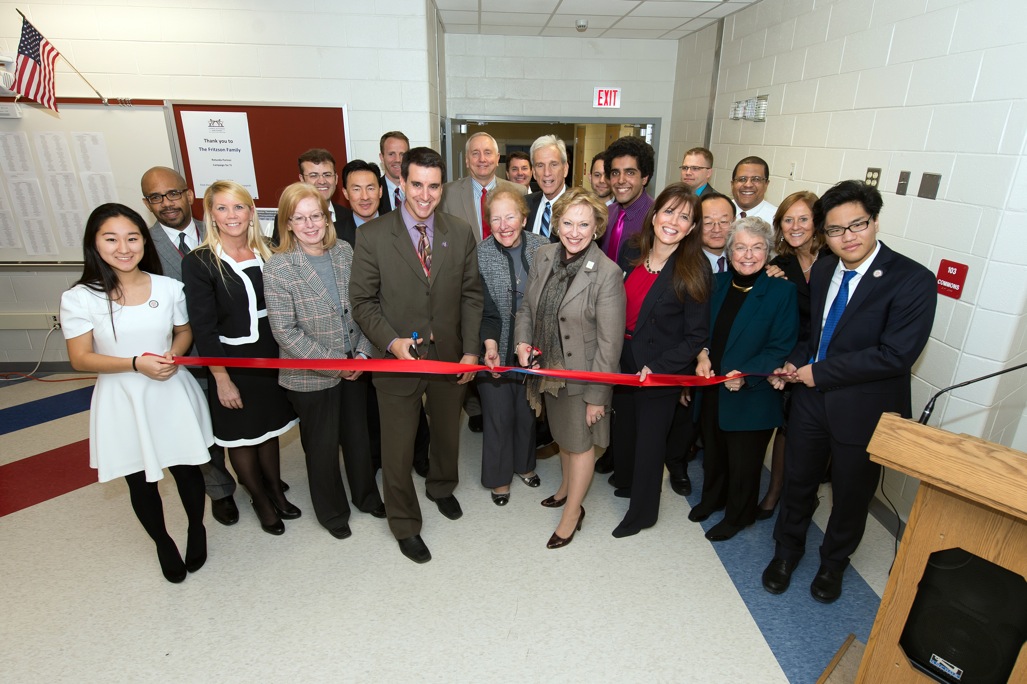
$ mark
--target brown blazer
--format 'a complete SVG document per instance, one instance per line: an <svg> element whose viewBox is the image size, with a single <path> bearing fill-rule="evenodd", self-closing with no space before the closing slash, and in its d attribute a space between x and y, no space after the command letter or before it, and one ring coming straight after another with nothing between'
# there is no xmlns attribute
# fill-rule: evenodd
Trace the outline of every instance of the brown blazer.
<svg viewBox="0 0 1027 684"><path fill-rule="evenodd" d="M376 349L376 357L391 357L387 350L390 343L397 338L406 338L416 331L423 340L421 354L425 354L429 338L434 335L434 359L456 363L465 354L478 355L479 331L483 308L483 295L479 276L475 241L470 226L459 218L437 211L434 216L434 229L431 278L425 276L400 211L393 211L367 223L357 233L357 247L353 265L350 292L356 322ZM405 397L415 391L420 380L418 375L375 373L374 383L381 391Z"/></svg>
<svg viewBox="0 0 1027 684"><path fill-rule="evenodd" d="M442 199L439 205L438 210L452 215L461 218L469 224L477 242L481 241L481 232L477 230L480 207L474 200L472 178L468 176L445 184ZM525 196L527 189L523 186L497 177L495 187L492 192L499 190L509 190Z"/></svg>
<svg viewBox="0 0 1027 684"><path fill-rule="evenodd" d="M569 286L559 310L559 326L563 349L563 361L565 369L615 373L620 372L620 356L624 341L626 299L621 269L593 242L583 257L585 263ZM541 295L554 263L564 253L562 243L541 246L535 255L522 305L516 314L515 341L532 343L535 316ZM612 398L612 386L593 383L567 382L568 395L583 394L587 404L608 406Z"/></svg>

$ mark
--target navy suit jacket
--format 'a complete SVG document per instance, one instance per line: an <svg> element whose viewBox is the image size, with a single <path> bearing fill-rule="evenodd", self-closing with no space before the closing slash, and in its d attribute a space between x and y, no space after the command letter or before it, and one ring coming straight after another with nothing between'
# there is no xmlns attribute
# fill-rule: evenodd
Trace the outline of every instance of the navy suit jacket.
<svg viewBox="0 0 1027 684"><path fill-rule="evenodd" d="M937 301L936 278L927 268L881 244L880 251L858 284L834 332L824 359L811 365L817 391L823 392L831 436L847 444L867 444L883 412L895 412L905 417L911 416L911 369L927 343L933 324ZM819 347L828 288L839 259L832 254L818 259L811 271L811 332L808 340L798 345L789 359L797 368L806 365ZM797 384L796 391L809 390Z"/></svg>
<svg viewBox="0 0 1027 684"><path fill-rule="evenodd" d="M799 327L795 285L784 279L770 278L764 272L755 282L738 312L730 330L723 355L714 371L720 375L736 370L746 373L769 374L782 365L789 352L795 345ZM732 431L771 429L783 424L782 398L764 377L751 376L746 378L741 389L731 393L722 385L718 387L718 418L720 429ZM711 305L712 320L715 321L731 287L733 272L715 274L715 287Z"/></svg>
<svg viewBox="0 0 1027 684"><path fill-rule="evenodd" d="M381 199L379 206L379 216L386 214L396 208L393 204L393 198L390 192L384 175L379 177L379 183L382 190Z"/></svg>
<svg viewBox="0 0 1027 684"><path fill-rule="evenodd" d="M536 217L541 207L545 201L545 196L542 191L538 191L525 196L529 211L525 230L531 232L535 222ZM559 242L559 238L551 223L550 230L551 230L549 239L551 243L555 243Z"/></svg>

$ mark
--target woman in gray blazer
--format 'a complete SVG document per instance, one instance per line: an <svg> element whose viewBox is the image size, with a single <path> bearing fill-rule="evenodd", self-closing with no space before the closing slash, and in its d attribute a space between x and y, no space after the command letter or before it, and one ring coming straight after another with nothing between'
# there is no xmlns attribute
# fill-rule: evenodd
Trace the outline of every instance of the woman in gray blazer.
<svg viewBox="0 0 1027 684"><path fill-rule="evenodd" d="M606 230L607 207L591 193L578 186L567 191L553 206L553 222L561 243L539 247L529 275L528 286L515 323L516 351L520 365L556 369L617 373L625 330L625 295L620 268L602 253L596 242ZM556 494L541 502L545 507L565 507L559 525L546 546L557 549L570 543L576 530L580 530L585 513L582 503L593 475L595 446L609 446L609 418L605 417L613 395L611 386L532 375L527 382L529 403L539 413L543 396L554 439L559 443L563 478ZM534 348L541 350L541 359L532 359Z"/></svg>
<svg viewBox="0 0 1027 684"><path fill-rule="evenodd" d="M370 358L371 346L352 319L349 297L349 284L353 253L348 243L338 240L324 199L313 186L297 182L284 189L278 212L285 227L275 254L267 261L264 276L269 321L282 358L313 359ZM342 480L338 450L341 445L353 502L359 509L381 518L386 514L372 471L366 416L366 394L364 386L354 382L361 371L325 371L281 369L278 379L300 419L300 436L306 460L311 498L318 521L335 537L342 540L352 534L348 524L350 509Z"/></svg>

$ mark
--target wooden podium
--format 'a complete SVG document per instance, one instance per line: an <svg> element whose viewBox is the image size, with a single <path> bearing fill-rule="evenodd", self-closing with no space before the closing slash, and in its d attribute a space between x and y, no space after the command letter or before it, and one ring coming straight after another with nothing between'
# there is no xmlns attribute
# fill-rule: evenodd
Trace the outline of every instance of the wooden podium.
<svg viewBox="0 0 1027 684"><path fill-rule="evenodd" d="M1021 575L1027 576L1027 455L987 441L926 426L889 414L884 414L867 449L873 461L921 480L896 561L888 581L857 676L857 682L877 684L883 682L934 682L913 667L898 644L929 557L934 552L957 547ZM1027 648L1022 648L1009 682L1027 682Z"/></svg>

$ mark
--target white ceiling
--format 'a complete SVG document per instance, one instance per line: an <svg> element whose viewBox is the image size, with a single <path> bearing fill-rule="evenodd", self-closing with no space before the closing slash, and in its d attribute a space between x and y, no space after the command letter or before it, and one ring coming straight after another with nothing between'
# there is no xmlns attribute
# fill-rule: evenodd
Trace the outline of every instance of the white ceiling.
<svg viewBox="0 0 1027 684"><path fill-rule="evenodd" d="M630 38L675 40L700 29L727 15L742 9L759 0L435 0L447 33L542 36L564 36L588 38ZM585 32L577 32L575 22L579 19L586 19L589 25Z"/></svg>

